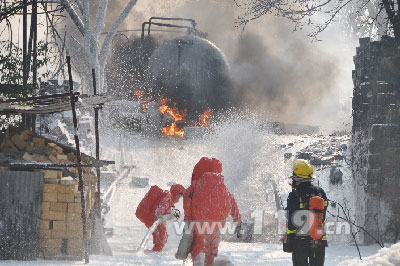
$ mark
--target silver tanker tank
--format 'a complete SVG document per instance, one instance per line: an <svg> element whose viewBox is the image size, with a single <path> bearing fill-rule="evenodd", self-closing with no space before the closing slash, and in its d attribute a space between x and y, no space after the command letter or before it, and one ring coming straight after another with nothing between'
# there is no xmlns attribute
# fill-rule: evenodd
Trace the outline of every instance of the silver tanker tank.
<svg viewBox="0 0 400 266"><path fill-rule="evenodd" d="M208 40L191 35L181 37L168 40L155 50L149 61L149 74L152 90L152 94L157 97L166 97L177 103L177 107L182 110L186 108L188 112L188 119L196 119L197 115L206 109L210 109L217 111L230 106L231 102L232 88L229 76L229 64L223 52L216 46Z"/></svg>

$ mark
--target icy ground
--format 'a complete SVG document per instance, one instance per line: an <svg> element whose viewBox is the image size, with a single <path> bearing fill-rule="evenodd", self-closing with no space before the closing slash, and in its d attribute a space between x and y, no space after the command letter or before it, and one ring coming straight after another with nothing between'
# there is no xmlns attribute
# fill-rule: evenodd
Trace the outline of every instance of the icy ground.
<svg viewBox="0 0 400 266"><path fill-rule="evenodd" d="M141 265L145 266L164 265L182 265L182 261L177 261L174 257L179 238L174 232L170 223L168 230L170 237L165 250L159 254L134 254L146 232L146 228L134 215L136 207L149 188L139 188L132 184L135 177L149 178L149 185L156 184L168 190L168 183L173 182L188 186L194 164L203 156L212 156L221 160L226 183L237 199L242 215L246 218L253 210L264 210L264 233L256 238L254 243L221 242L219 254L230 258L234 265L250 266L255 265L292 265L290 254L282 252L281 245L277 243L277 237L275 233L277 229L274 213L276 207L270 179L275 180L284 202L290 188L287 178L290 174L290 164L293 158L285 159L284 154L297 152L305 149L317 152L331 145L338 145L348 142L348 137L302 136L277 135L259 129L257 123L242 120L238 122L227 122L218 126L214 133L202 139L190 140L151 139L127 133L111 131L101 137L104 144L102 148L103 159L112 159L117 161L116 167L120 174L110 199L111 210L106 217L107 227L114 227L114 235L107 239L113 252L113 257L101 256L90 256L90 265ZM319 167L317 173L319 183L327 192L329 197L339 202L346 202L347 206L352 206L354 199L351 189L350 169L345 160L337 164L344 174L342 187L328 184L329 167ZM346 265L359 265L358 253L349 236L330 236L330 246L327 250L326 266L338 265L342 262ZM82 265L82 262L51 261L38 260L34 262L0 261L0 265ZM361 252L364 257L373 255L380 249L376 246L361 246ZM136 165L132 171L123 170L122 165ZM375 262L367 265L400 265ZM382 250L380 255L387 257L390 252ZM152 248L150 240L146 248ZM394 252L400 253L398 247ZM181 209L181 202L177 205ZM190 261L185 265L191 265Z"/></svg>

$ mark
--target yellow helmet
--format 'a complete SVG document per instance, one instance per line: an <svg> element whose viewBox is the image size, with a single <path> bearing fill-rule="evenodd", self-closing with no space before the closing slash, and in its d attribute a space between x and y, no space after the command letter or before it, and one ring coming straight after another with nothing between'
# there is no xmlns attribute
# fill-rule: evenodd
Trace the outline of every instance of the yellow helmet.
<svg viewBox="0 0 400 266"><path fill-rule="evenodd" d="M301 159L298 159L294 161L293 166L293 177L300 180L305 181L311 181L313 178L313 169L309 163L305 160Z"/></svg>

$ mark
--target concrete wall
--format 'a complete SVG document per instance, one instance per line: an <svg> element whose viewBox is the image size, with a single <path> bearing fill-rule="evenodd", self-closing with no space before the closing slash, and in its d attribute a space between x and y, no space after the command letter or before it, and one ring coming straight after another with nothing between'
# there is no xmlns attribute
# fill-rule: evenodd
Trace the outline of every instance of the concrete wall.
<svg viewBox="0 0 400 266"><path fill-rule="evenodd" d="M353 175L356 194L358 198L356 202L356 221L358 225L364 226L371 235L363 234L363 239L366 244L375 242L374 238L381 241L393 242L400 233L400 217L399 213L400 197L400 125L400 50L392 38L385 36L378 42L371 42L369 38L360 39L360 45L354 58L355 68L353 72L354 91L353 98L353 162Z"/></svg>

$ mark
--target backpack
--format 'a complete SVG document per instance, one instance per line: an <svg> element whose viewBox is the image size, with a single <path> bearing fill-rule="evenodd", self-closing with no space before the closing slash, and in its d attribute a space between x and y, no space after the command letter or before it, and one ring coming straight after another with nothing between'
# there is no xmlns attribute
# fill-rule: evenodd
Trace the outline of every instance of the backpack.
<svg viewBox="0 0 400 266"><path fill-rule="evenodd" d="M196 184L193 189L191 205L192 215L192 219L200 221L221 221L225 220L228 216L230 212L231 208L230 198L230 194L224 183L223 177L221 174L211 173L205 173L201 178Z"/></svg>
<svg viewBox="0 0 400 266"><path fill-rule="evenodd" d="M155 185L150 188L150 189L145 196L141 201L138 206L135 214L137 218L147 226L151 226L152 223L156 220L155 213L155 206L165 194L163 190L157 186Z"/></svg>
<svg viewBox="0 0 400 266"><path fill-rule="evenodd" d="M308 217L308 221L313 223L309 225L309 234L310 238L317 240L321 240L324 235L324 222L325 216L324 218L325 201L322 197L322 193L316 193L319 195L315 195L315 193L301 195L296 191L298 197L300 202L300 209L308 210L312 212L310 212L310 217Z"/></svg>

